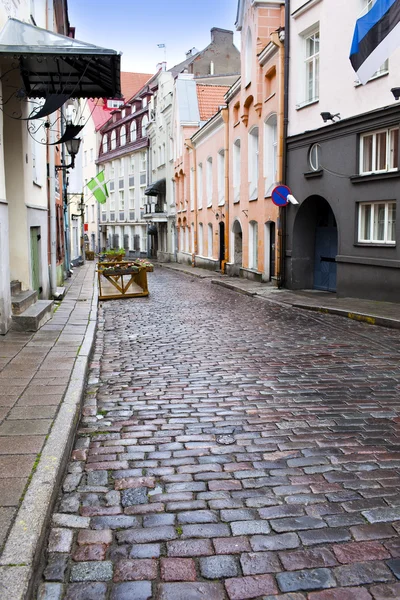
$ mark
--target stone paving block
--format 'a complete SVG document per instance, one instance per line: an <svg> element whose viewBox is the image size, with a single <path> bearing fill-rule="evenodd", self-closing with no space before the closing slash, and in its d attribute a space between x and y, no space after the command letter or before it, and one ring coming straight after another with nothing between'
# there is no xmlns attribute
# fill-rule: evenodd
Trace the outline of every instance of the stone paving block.
<svg viewBox="0 0 400 600"><path fill-rule="evenodd" d="M193 539L189 540L178 540L167 542L167 550L168 556L173 557L207 556L214 554L214 551L210 540L206 539Z"/></svg>
<svg viewBox="0 0 400 600"><path fill-rule="evenodd" d="M19 502L28 480L26 476L25 478L6 478L0 479L0 507L15 507L19 506Z"/></svg>
<svg viewBox="0 0 400 600"><path fill-rule="evenodd" d="M394 559L388 560L387 559L386 564L391 570L397 579L400 579L400 559L396 558L398 559Z"/></svg>
<svg viewBox="0 0 400 600"><path fill-rule="evenodd" d="M152 527L140 529L129 529L125 531L121 531L116 534L118 542L123 543L145 543L163 541L167 541L177 539L178 535L174 527L170 526L163 526L159 527Z"/></svg>
<svg viewBox="0 0 400 600"><path fill-rule="evenodd" d="M65 598L65 600L106 600L107 589L107 585L103 583L84 583L82 584L73 584L68 586Z"/></svg>
<svg viewBox="0 0 400 600"><path fill-rule="evenodd" d="M131 548L129 554L129 558L135 558L139 559L144 558L158 558L161 553L161 544L134 544Z"/></svg>
<svg viewBox="0 0 400 600"><path fill-rule="evenodd" d="M327 528L329 529L319 530L300 531L299 535L303 544L307 546L316 544L325 543L343 542L351 539L351 536L347 528Z"/></svg>
<svg viewBox="0 0 400 600"><path fill-rule="evenodd" d="M228 577L234 577L240 574L238 562L237 558L226 555L219 555L217 556L203 557L199 559L200 569L201 574L204 578L215 580Z"/></svg>
<svg viewBox="0 0 400 600"><path fill-rule="evenodd" d="M292 552L280 552L279 557L285 570L289 571L306 569L318 567L326 567L337 566L338 562L332 552L326 548L314 548L316 549L303 550Z"/></svg>
<svg viewBox="0 0 400 600"><path fill-rule="evenodd" d="M62 552L66 553L70 552L72 544L73 535L73 531L69 529L61 528L53 528L50 532L48 544L48 552Z"/></svg>
<svg viewBox="0 0 400 600"><path fill-rule="evenodd" d="M270 552L263 552L255 553L245 553L241 555L240 560L242 570L244 575L252 575L270 573L275 573L281 571L281 565L277 554Z"/></svg>
<svg viewBox="0 0 400 600"><path fill-rule="evenodd" d="M246 600L267 594L274 594L278 591L272 575L256 575L258 576L253 576L238 578L227 579L225 582L225 586L230 600Z"/></svg>
<svg viewBox="0 0 400 600"><path fill-rule="evenodd" d="M166 582L177 581L184 581L188 582L192 581L196 581L197 577L195 563L192 559L186 558L161 558L161 579Z"/></svg>
<svg viewBox="0 0 400 600"><path fill-rule="evenodd" d="M399 583L385 584L378 585L370 587L370 591L374 599L375 600L398 600L400 597L400 581Z"/></svg>
<svg viewBox="0 0 400 600"><path fill-rule="evenodd" d="M369 541L365 542L356 542L332 546L332 549L339 563L345 564L350 563L374 560L381 560L386 558L390 558L390 554L381 543L374 541Z"/></svg>
<svg viewBox="0 0 400 600"><path fill-rule="evenodd" d="M35 454L35 455L41 451L45 439L45 435L37 435L31 436L26 435L24 436L18 436L0 437L0 455L9 455L16 454L20 455L25 454Z"/></svg>
<svg viewBox="0 0 400 600"><path fill-rule="evenodd" d="M366 511L362 511L362 515L366 518L368 522L372 523L385 522L390 522L400 520L400 505L399 507L383 508L379 508L371 510Z"/></svg>
<svg viewBox="0 0 400 600"><path fill-rule="evenodd" d="M293 549L298 547L300 544L299 536L295 533L284 533L286 534L262 536L264 535L257 535L250 538L250 543L253 551L260 551Z"/></svg>
<svg viewBox="0 0 400 600"><path fill-rule="evenodd" d="M56 583L42 583L39 588L38 593L37 600L61 600L63 592L63 588L62 584Z"/></svg>
<svg viewBox="0 0 400 600"><path fill-rule="evenodd" d="M371 594L364 588L337 588L335 589L325 590L323 591L310 593L308 597L309 600L372 600Z"/></svg>
<svg viewBox="0 0 400 600"><path fill-rule="evenodd" d="M109 581L112 579L113 571L113 565L111 561L103 561L101 562L83 562L76 564L72 564L70 576L70 582L99 581Z"/></svg>
<svg viewBox="0 0 400 600"><path fill-rule="evenodd" d="M110 545L112 542L112 531L104 529L105 530L91 530L86 529L79 531L78 535L77 540L78 545L100 544L105 545Z"/></svg>
<svg viewBox="0 0 400 600"><path fill-rule="evenodd" d="M307 590L314 590L320 588L331 588L336 586L336 582L330 569L322 568L318 568L316 569L311 569L281 573L276 574L277 581L280 589L284 592Z"/></svg>
<svg viewBox="0 0 400 600"><path fill-rule="evenodd" d="M213 539L213 542L216 554L239 554L243 552L250 552L251 550L249 539L247 537L235 536L236 537L222 538L217 538Z"/></svg>
<svg viewBox="0 0 400 600"><path fill-rule="evenodd" d="M198 582L194 583L165 583L158 586L158 595L157 600L204 600L205 598L208 600L225 600L226 596L225 595L223 586L219 583L213 583Z"/></svg>
<svg viewBox="0 0 400 600"><path fill-rule="evenodd" d="M391 572L386 565L382 562L373 561L364 563L361 562L334 568L333 571L335 577L339 584L345 586L353 586L369 584L381 582L387 582L392 580L392 576Z"/></svg>
<svg viewBox="0 0 400 600"><path fill-rule="evenodd" d="M113 586L111 596L111 600L151 600L152 596L152 587L151 582L147 581L141 581L139 582L127 582L118 584Z"/></svg>
<svg viewBox="0 0 400 600"><path fill-rule="evenodd" d="M95 561L101 561L106 559L107 546L103 544L91 544L89 545L82 545L75 549L72 555L72 559L76 562Z"/></svg>
<svg viewBox="0 0 400 600"><path fill-rule="evenodd" d="M140 523L136 517L132 516L120 515L114 516L103 516L93 517L91 520L91 527L94 529L109 529L113 530L118 529L134 527L138 527Z"/></svg>
<svg viewBox="0 0 400 600"><path fill-rule="evenodd" d="M222 524L211 524L189 525L182 525L182 538L208 538L230 536L230 529L228 525L220 523Z"/></svg>
<svg viewBox="0 0 400 600"><path fill-rule="evenodd" d="M153 580L157 578L158 574L158 561L153 559L123 559L116 562L114 573L114 581L117 582L141 580Z"/></svg>

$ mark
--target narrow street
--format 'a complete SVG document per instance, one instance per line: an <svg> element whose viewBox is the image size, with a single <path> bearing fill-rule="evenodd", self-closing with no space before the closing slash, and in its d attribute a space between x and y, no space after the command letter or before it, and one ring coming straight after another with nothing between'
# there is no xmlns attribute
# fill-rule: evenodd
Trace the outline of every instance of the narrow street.
<svg viewBox="0 0 400 600"><path fill-rule="evenodd" d="M236 293L187 276L161 269L149 275L150 298L101 303L99 326L77 438L52 520L43 577L36 598L43 600L385 600L400 598L400 368L400 332L355 322L332 315L319 315Z"/></svg>

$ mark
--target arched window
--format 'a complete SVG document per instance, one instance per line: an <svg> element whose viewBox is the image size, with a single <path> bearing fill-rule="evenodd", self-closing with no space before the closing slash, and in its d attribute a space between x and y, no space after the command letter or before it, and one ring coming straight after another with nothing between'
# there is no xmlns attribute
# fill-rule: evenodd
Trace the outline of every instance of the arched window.
<svg viewBox="0 0 400 600"><path fill-rule="evenodd" d="M143 138L146 134L146 130L148 123L148 116L146 115L144 115L142 119L141 125L142 127L142 136Z"/></svg>
<svg viewBox="0 0 400 600"><path fill-rule="evenodd" d="M111 150L114 150L116 147L116 132L114 129L111 134Z"/></svg>
<svg viewBox="0 0 400 600"><path fill-rule="evenodd" d="M206 187L207 205L208 207L212 206L213 198L213 176L212 161L212 157L208 157L206 163Z"/></svg>
<svg viewBox="0 0 400 600"><path fill-rule="evenodd" d="M248 135L248 167L249 189L249 200L253 200L257 199L258 195L258 176L259 170L258 166L259 156L259 131L258 127L253 127Z"/></svg>
<svg viewBox="0 0 400 600"><path fill-rule="evenodd" d="M241 145L240 138L235 140L233 147L233 199L234 203L239 202L240 200L240 194L241 172Z"/></svg>
<svg viewBox="0 0 400 600"><path fill-rule="evenodd" d="M252 38L252 33L250 28L248 28L247 33L245 51L245 85L247 85L251 82L252 72L253 45Z"/></svg>
<svg viewBox="0 0 400 600"><path fill-rule="evenodd" d="M126 127L124 126L122 126L120 132L120 145L122 146L126 144Z"/></svg>
<svg viewBox="0 0 400 600"><path fill-rule="evenodd" d="M137 137L137 127L136 122L137 121L133 120L130 126L130 141L132 142L136 141Z"/></svg>
<svg viewBox="0 0 400 600"><path fill-rule="evenodd" d="M204 249L203 232L203 224L201 223L199 223L198 236L198 254L201 256L203 256L203 251L204 253L203 247Z"/></svg>
<svg viewBox="0 0 400 600"><path fill-rule="evenodd" d="M258 262L258 223L255 221L251 221L249 224L249 248L248 246L249 254L249 268L257 270Z"/></svg>
<svg viewBox="0 0 400 600"><path fill-rule="evenodd" d="M208 257L212 258L213 256L213 228L212 224L208 224Z"/></svg>
<svg viewBox="0 0 400 600"><path fill-rule="evenodd" d="M107 153L108 149L108 139L107 135L104 135L102 145L103 153Z"/></svg>
<svg viewBox="0 0 400 600"><path fill-rule="evenodd" d="M278 143L277 134L277 114L273 114L265 121L264 128L264 177L266 178L265 185L265 193L268 193L277 181L277 147Z"/></svg>

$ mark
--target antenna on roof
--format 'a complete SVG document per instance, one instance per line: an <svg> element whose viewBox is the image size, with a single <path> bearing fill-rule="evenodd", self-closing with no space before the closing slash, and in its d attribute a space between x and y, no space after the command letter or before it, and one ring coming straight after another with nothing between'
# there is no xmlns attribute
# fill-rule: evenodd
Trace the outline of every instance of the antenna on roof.
<svg viewBox="0 0 400 600"><path fill-rule="evenodd" d="M164 43L160 43L162 44L157 44L157 47L161 49L164 49L164 55L165 71L166 69L167 61L166 44Z"/></svg>

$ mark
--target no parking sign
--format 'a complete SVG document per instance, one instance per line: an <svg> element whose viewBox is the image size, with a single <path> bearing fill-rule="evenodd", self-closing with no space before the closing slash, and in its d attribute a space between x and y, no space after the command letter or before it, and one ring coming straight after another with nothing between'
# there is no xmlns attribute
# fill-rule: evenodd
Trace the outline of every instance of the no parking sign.
<svg viewBox="0 0 400 600"><path fill-rule="evenodd" d="M286 206L290 203L294 204L298 204L297 200L294 197L291 192L290 188L284 185L278 185L272 190L271 194L271 198L273 202L276 206L282 207Z"/></svg>

